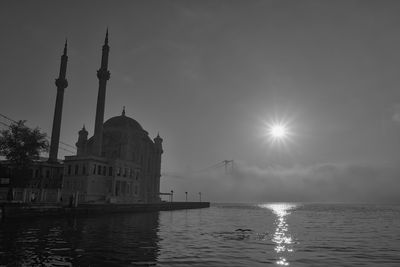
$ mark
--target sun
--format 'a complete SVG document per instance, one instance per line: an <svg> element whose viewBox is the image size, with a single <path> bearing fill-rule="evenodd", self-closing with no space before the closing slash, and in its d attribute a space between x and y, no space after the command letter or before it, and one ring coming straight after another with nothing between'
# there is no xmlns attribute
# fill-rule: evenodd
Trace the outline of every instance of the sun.
<svg viewBox="0 0 400 267"><path fill-rule="evenodd" d="M288 135L288 130L286 126L285 125L277 124L273 124L275 125L271 125L269 129L269 134L271 138L278 139L285 139Z"/></svg>
<svg viewBox="0 0 400 267"><path fill-rule="evenodd" d="M291 129L289 122L288 122L284 120L272 120L269 122L265 122L264 125L264 137L268 139L268 143L273 144L282 145L286 146L287 143L291 141L292 134Z"/></svg>

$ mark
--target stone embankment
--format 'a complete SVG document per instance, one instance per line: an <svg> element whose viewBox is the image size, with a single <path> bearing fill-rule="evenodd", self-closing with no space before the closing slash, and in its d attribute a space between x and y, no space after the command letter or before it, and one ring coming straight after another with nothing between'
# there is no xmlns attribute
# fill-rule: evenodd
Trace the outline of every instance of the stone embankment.
<svg viewBox="0 0 400 267"><path fill-rule="evenodd" d="M210 206L210 202L160 202L162 203L139 204L80 204L76 207L69 207L53 203L0 203L0 217L4 219L7 218L20 218L44 216L57 216L80 215L97 215L115 213L134 213L160 211L190 209L207 208Z"/></svg>

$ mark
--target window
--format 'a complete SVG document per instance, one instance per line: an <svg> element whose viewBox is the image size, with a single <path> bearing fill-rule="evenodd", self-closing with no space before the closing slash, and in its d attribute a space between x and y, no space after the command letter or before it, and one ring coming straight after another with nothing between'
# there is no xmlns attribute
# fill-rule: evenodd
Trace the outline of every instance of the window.
<svg viewBox="0 0 400 267"><path fill-rule="evenodd" d="M92 165L94 166L93 169L93 174L96 174L96 164Z"/></svg>
<svg viewBox="0 0 400 267"><path fill-rule="evenodd" d="M71 165L68 165L68 170L67 174L70 175L71 175Z"/></svg>
<svg viewBox="0 0 400 267"><path fill-rule="evenodd" d="M136 172L136 174L135 179L138 180L139 176L139 172Z"/></svg>
<svg viewBox="0 0 400 267"><path fill-rule="evenodd" d="M103 175L106 176L106 166L103 166Z"/></svg>
<svg viewBox="0 0 400 267"><path fill-rule="evenodd" d="M119 166L117 169L117 176L120 176L121 174L121 169Z"/></svg>
<svg viewBox="0 0 400 267"><path fill-rule="evenodd" d="M82 175L85 175L86 173L86 167L84 164L82 167Z"/></svg>
<svg viewBox="0 0 400 267"><path fill-rule="evenodd" d="M39 171L37 168L35 171L35 178L38 178L39 176Z"/></svg>
<svg viewBox="0 0 400 267"><path fill-rule="evenodd" d="M79 165L75 165L75 175L78 175Z"/></svg>
<svg viewBox="0 0 400 267"><path fill-rule="evenodd" d="M109 170L109 176L112 176L113 174L113 169L110 165Z"/></svg>
<svg viewBox="0 0 400 267"><path fill-rule="evenodd" d="M101 175L101 165L98 165L97 174L100 175Z"/></svg>
<svg viewBox="0 0 400 267"><path fill-rule="evenodd" d="M50 171L48 170L46 170L46 178L49 178L50 176Z"/></svg>
<svg viewBox="0 0 400 267"><path fill-rule="evenodd" d="M115 195L118 196L120 191L120 181L117 181L116 184L115 191Z"/></svg>
<svg viewBox="0 0 400 267"><path fill-rule="evenodd" d="M124 177L128 176L127 175L127 168L124 168Z"/></svg>

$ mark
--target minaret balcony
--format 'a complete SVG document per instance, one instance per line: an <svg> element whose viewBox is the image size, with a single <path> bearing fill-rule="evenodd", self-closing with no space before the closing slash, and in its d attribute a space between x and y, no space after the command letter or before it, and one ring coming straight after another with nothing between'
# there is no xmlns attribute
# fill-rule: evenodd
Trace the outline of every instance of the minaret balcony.
<svg viewBox="0 0 400 267"><path fill-rule="evenodd" d="M68 84L67 80L62 78L57 78L55 82L55 83L57 87L57 88L61 88L63 89L67 88Z"/></svg>
<svg viewBox="0 0 400 267"><path fill-rule="evenodd" d="M97 72L97 76L99 80L109 80L110 78L110 72L108 70L104 69L99 69Z"/></svg>

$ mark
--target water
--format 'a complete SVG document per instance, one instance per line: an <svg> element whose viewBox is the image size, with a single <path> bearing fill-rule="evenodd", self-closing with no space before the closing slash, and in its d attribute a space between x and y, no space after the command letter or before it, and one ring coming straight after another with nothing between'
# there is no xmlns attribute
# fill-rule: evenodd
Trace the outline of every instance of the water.
<svg viewBox="0 0 400 267"><path fill-rule="evenodd" d="M275 203L264 204L214 204L210 209L171 211L155 213L109 215L97 217L15 220L2 222L0 230L0 265L15 266L190 266L400 266L400 206L381 205L309 204Z"/></svg>

